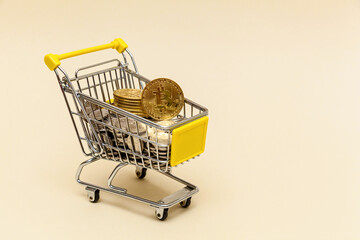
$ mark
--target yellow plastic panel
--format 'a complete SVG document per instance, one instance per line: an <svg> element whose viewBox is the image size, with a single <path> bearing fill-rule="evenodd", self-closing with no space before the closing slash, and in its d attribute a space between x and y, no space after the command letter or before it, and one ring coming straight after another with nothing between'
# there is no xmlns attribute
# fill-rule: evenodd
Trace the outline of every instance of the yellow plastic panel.
<svg viewBox="0 0 360 240"><path fill-rule="evenodd" d="M204 152L205 148L206 135L208 122L208 117L206 116L180 127L173 130L172 137L171 157L170 162L170 166L175 166L183 162Z"/></svg>

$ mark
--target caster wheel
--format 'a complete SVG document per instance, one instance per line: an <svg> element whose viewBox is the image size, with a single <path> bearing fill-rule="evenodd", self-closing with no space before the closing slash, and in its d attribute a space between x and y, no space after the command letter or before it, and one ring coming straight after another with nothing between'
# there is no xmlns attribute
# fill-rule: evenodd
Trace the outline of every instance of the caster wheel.
<svg viewBox="0 0 360 240"><path fill-rule="evenodd" d="M88 198L90 202L94 203L98 202L98 201L100 197L100 191L99 189L95 189L89 188L87 186L86 190L88 194Z"/></svg>
<svg viewBox="0 0 360 240"><path fill-rule="evenodd" d="M168 214L168 208L164 208L166 209L156 209L155 213L158 219L162 221L163 221L167 218Z"/></svg>
<svg viewBox="0 0 360 240"><path fill-rule="evenodd" d="M143 179L146 175L147 169L145 168L141 168L141 170L136 170L136 175L139 179Z"/></svg>
<svg viewBox="0 0 360 240"><path fill-rule="evenodd" d="M186 208L190 206L191 202L191 197L181 202L180 203L181 207Z"/></svg>

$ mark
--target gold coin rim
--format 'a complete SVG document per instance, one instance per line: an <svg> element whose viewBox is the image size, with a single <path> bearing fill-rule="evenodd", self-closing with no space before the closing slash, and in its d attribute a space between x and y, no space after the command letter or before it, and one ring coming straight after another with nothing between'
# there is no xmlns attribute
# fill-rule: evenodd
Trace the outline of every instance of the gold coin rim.
<svg viewBox="0 0 360 240"><path fill-rule="evenodd" d="M113 92L114 97L119 97L127 99L135 100L139 100L141 99L142 91L141 89L129 88L120 88L122 89L118 89ZM120 95L117 93L121 92L125 92L128 91L136 91L140 93L140 96L138 97L124 96L124 94Z"/></svg>
<svg viewBox="0 0 360 240"><path fill-rule="evenodd" d="M131 107L138 108L142 108L142 105L140 104L130 104L122 102L115 102L114 105L121 105Z"/></svg>

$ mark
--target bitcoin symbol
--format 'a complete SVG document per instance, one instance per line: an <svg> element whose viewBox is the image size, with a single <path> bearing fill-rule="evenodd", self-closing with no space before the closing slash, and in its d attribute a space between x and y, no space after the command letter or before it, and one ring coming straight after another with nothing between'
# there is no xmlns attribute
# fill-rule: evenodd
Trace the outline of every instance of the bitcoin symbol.
<svg viewBox="0 0 360 240"><path fill-rule="evenodd" d="M169 107L171 107L172 103L172 100L170 92L166 90L164 90L163 93L164 98L163 99L168 103L164 103Z"/></svg>
<svg viewBox="0 0 360 240"><path fill-rule="evenodd" d="M166 111L167 108L171 108L173 104L172 98L171 97L171 93L167 90L165 90L163 86L161 86L156 89L158 90L153 91L153 93L155 96L156 105L154 107L161 112Z"/></svg>

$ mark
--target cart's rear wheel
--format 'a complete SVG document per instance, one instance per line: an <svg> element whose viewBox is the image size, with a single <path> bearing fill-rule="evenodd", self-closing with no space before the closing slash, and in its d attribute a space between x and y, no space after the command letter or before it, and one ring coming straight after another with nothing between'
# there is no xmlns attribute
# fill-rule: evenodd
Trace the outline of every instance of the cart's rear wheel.
<svg viewBox="0 0 360 240"><path fill-rule="evenodd" d="M180 203L181 207L186 208L190 206L191 202L191 197L189 197L189 198L181 202Z"/></svg>
<svg viewBox="0 0 360 240"><path fill-rule="evenodd" d="M88 198L90 202L94 203L98 202L98 201L100 197L100 190L98 189L94 189L90 187L86 187L87 195L88 193Z"/></svg>
<svg viewBox="0 0 360 240"><path fill-rule="evenodd" d="M168 208L164 208L166 209L156 209L155 213L158 219L162 221L166 219L168 215Z"/></svg>
<svg viewBox="0 0 360 240"><path fill-rule="evenodd" d="M136 169L136 171L135 171L137 176L139 179L143 179L146 175L147 169L145 168L141 168L141 170Z"/></svg>

